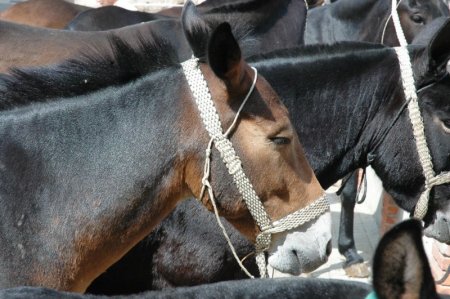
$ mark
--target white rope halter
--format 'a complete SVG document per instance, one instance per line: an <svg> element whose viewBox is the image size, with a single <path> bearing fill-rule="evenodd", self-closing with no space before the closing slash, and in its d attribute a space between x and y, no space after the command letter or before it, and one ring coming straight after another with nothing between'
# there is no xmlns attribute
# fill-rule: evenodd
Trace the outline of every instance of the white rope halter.
<svg viewBox="0 0 450 299"><path fill-rule="evenodd" d="M406 99L409 102L407 106L413 129L413 133L419 158L420 163L422 167L425 180L425 188L418 201L414 213L414 218L423 219L427 213L429 202L429 196L431 189L435 186L450 183L450 172L443 172L438 175L435 174L433 167L432 159L426 139L424 131L424 123L419 108L418 101L418 97L415 85L412 66L407 48L407 43L396 9L397 7L396 0L392 0L392 17L399 42L401 47L394 48L399 60L402 83Z"/></svg>
<svg viewBox="0 0 450 299"><path fill-rule="evenodd" d="M210 170L211 148L213 143L219 152L243 199L253 218L259 227L261 232L256 239L256 261L262 278L267 276L266 262L264 253L269 247L271 240L271 234L282 232L299 226L316 218L326 212L329 208L329 204L324 195L310 205L304 208L286 216L278 221L272 222L265 210L250 181L245 174L242 168L241 162L235 151L231 142L228 138L230 133L234 127L244 106L255 87L257 76L257 70L253 68L255 75L250 89L238 110L232 123L228 129L223 135L221 123L213 102L206 82L201 71L198 66L198 59L192 58L181 64L192 93L194 97L202 119L205 126L211 138L206 150L206 155L204 173L202 180L202 188L199 199L203 198L205 189L207 189L210 200L213 206L216 218L228 243L235 258L242 269L249 277L254 278L247 270L239 259L224 227L220 220L211 185L209 181Z"/></svg>

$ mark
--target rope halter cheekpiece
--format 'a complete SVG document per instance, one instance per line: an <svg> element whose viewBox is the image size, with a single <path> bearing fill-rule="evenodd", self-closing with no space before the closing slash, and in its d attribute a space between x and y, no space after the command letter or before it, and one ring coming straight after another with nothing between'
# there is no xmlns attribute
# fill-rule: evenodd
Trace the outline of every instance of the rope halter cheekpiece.
<svg viewBox="0 0 450 299"><path fill-rule="evenodd" d="M249 277L254 278L244 267L237 254L220 219L214 197L212 187L209 180L210 172L211 149L213 144L219 152L245 203L253 218L259 227L261 232L256 238L256 260L260 273L261 277L267 277L267 272L266 261L264 253L270 246L272 234L292 229L316 218L329 210L329 204L324 195L310 205L304 208L286 216L278 221L272 222L265 210L261 201L255 191L250 181L245 174L240 160L235 151L231 142L228 138L230 133L235 126L242 110L253 91L255 87L257 79L257 70L252 67L255 75L251 87L238 110L232 123L225 133L223 133L221 123L210 94L207 84L201 71L198 66L198 58L191 58L181 64L185 75L198 108L203 122L211 138L207 146L204 173L202 180L202 188L199 199L202 199L206 189L211 202L218 222L235 258L242 269Z"/></svg>
<svg viewBox="0 0 450 299"><path fill-rule="evenodd" d="M425 189L421 195L416 205L414 213L414 217L422 220L425 216L427 212L429 203L429 194L434 186L450 183L450 172L443 172L438 175L435 174L433 167L432 159L426 139L424 129L424 125L418 103L418 99L410 56L406 47L407 43L399 18L396 8L397 8L396 0L392 0L392 17L400 46L395 49L399 61L402 83L404 90L405 97L408 102L408 111L410 120L412 125L414 138L420 162L425 180Z"/></svg>

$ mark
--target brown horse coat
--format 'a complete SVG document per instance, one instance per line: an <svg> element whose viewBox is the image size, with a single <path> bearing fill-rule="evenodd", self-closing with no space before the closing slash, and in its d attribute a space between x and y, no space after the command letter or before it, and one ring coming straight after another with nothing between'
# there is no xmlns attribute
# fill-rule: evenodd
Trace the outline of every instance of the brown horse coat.
<svg viewBox="0 0 450 299"><path fill-rule="evenodd" d="M89 8L60 0L29 0L24 2L18 3L13 5L4 11L0 13L0 19L7 21L34 26L61 29L62 29L79 13Z"/></svg>

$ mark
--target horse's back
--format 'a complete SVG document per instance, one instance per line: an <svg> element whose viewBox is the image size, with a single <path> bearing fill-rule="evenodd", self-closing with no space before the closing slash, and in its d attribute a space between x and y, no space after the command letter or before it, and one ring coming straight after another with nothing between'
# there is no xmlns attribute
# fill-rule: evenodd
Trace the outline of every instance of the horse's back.
<svg viewBox="0 0 450 299"><path fill-rule="evenodd" d="M283 298L287 299L291 298L326 299L330 298L337 299L345 299L349 298L356 299L364 298L369 293L371 289L370 285L362 283L328 279L282 278L278 279L266 279L230 281L192 287L169 289L162 291L151 291L127 297L128 298L190 298L194 299L199 298L212 298L216 299L221 298L227 299L234 298L258 298L262 299ZM91 295L83 295L72 293L63 292L42 288L20 287L18 288L0 290L0 298L5 299L32 298L42 299L63 298L69 299L92 298L102 298ZM122 298L125 296L119 296L118 298Z"/></svg>
<svg viewBox="0 0 450 299"><path fill-rule="evenodd" d="M82 12L69 22L66 29L78 31L98 31L114 29L145 22L169 18L167 16L149 13L137 11L132 11L116 6L107 6L93 9Z"/></svg>
<svg viewBox="0 0 450 299"><path fill-rule="evenodd" d="M61 29L65 27L69 21L77 15L81 11L85 10L85 7L77 5L61 0L31 0L24 2L15 4L4 11L0 14L0 19L13 22L34 26Z"/></svg>
<svg viewBox="0 0 450 299"><path fill-rule="evenodd" d="M76 32L34 27L0 20L0 52L3 56L0 60L0 72L6 72L12 67L36 66L41 65L56 63L75 56L86 47L94 47L108 42L106 33L100 32L96 33L86 32Z"/></svg>

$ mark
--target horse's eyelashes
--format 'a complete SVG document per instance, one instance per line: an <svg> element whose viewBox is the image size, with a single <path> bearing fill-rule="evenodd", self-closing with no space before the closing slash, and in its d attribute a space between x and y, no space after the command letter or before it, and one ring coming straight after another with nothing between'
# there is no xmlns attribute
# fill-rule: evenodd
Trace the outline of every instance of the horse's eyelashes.
<svg viewBox="0 0 450 299"><path fill-rule="evenodd" d="M418 14L414 14L410 16L411 20L416 23L419 24L425 24L424 18L420 15Z"/></svg>
<svg viewBox="0 0 450 299"><path fill-rule="evenodd" d="M444 119L446 120L441 120L442 127L445 132L449 134L450 134L450 119Z"/></svg>
<svg viewBox="0 0 450 299"><path fill-rule="evenodd" d="M278 145L287 145L291 143L291 139L290 139L286 137L274 137L272 138L269 139L275 144Z"/></svg>

